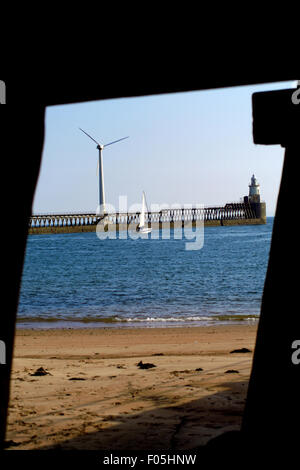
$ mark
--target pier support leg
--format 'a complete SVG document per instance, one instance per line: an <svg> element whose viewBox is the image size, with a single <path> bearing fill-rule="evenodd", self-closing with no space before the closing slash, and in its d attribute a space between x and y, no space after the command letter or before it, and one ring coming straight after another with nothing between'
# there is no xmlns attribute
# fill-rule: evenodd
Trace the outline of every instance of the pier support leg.
<svg viewBox="0 0 300 470"><path fill-rule="evenodd" d="M17 306L28 230L28 222L31 215L33 198L39 172L44 136L44 107L31 106L29 120L27 106L21 106L17 109L7 106L3 115L1 112L1 130L0 153L4 156L3 161L5 168L2 175L6 175L4 183L9 192L4 199L9 214L17 213L18 219L16 226L11 230L2 230L2 260L1 267L2 271L3 293L2 301L5 306L1 314L0 335L0 340L4 342L6 347L6 359L4 364L0 362L0 450L4 445L9 397L10 376L13 352ZM16 146L12 144L16 139L15 134L17 134L20 143L26 145L31 160L24 158L24 154L16 150Z"/></svg>
<svg viewBox="0 0 300 470"><path fill-rule="evenodd" d="M299 288L298 276L299 262L299 246L295 216L299 187L297 170L300 153L299 131L300 127L300 107L292 103L291 95L294 90L281 90L276 92L258 93L253 94L253 134L255 143L268 145L279 144L286 148L284 162L273 230L268 267L265 282L252 369L242 427L242 434L247 442L252 442L257 446L261 446L271 457L286 452L292 453L298 449L299 441L300 408L299 391L300 365L292 362L293 342L300 339Z"/></svg>

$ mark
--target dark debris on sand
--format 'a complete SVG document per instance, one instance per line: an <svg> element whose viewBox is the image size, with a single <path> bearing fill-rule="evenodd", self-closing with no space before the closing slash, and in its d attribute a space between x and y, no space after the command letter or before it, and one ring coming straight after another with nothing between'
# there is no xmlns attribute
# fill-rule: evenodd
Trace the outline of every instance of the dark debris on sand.
<svg viewBox="0 0 300 470"><path fill-rule="evenodd" d="M141 361L136 365L141 369L149 369L155 367L157 366L151 363L144 363Z"/></svg>
<svg viewBox="0 0 300 470"><path fill-rule="evenodd" d="M242 348L240 349L236 349L230 352L231 353L248 353L252 351L246 348Z"/></svg>
<svg viewBox="0 0 300 470"><path fill-rule="evenodd" d="M42 367L38 368L33 374L28 374L31 376L39 376L52 375L52 374Z"/></svg>
<svg viewBox="0 0 300 470"><path fill-rule="evenodd" d="M5 449L9 448L10 447L14 447L20 445L20 443L18 443L12 440L7 440L9 441L5 441L3 447Z"/></svg>

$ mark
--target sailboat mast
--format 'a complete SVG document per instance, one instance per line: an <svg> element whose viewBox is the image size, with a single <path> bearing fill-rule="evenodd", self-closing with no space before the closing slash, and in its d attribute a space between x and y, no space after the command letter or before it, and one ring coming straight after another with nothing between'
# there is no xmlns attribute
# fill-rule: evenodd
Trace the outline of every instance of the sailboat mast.
<svg viewBox="0 0 300 470"><path fill-rule="evenodd" d="M143 228L145 223L145 196L143 191L142 196L142 207L140 217L140 225L139 223L140 228Z"/></svg>

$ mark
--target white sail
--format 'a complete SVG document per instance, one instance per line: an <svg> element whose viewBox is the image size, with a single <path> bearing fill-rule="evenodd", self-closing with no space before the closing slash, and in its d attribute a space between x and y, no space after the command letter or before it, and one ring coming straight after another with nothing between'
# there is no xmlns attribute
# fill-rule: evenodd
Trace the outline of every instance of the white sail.
<svg viewBox="0 0 300 470"><path fill-rule="evenodd" d="M143 233L147 233L151 232L152 229L147 227L146 229L145 224L145 213L148 213L148 211L145 194L143 190L142 197L142 207L140 215L140 220L138 228L139 231Z"/></svg>
<svg viewBox="0 0 300 470"><path fill-rule="evenodd" d="M139 226L140 228L144 228L145 222L145 195L143 191L142 198L142 207L140 215L140 222Z"/></svg>

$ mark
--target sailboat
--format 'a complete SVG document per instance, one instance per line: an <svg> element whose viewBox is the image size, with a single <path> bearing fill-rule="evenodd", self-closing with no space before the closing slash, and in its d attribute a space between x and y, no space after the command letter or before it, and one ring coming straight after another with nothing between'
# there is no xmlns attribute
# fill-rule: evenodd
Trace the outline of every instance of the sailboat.
<svg viewBox="0 0 300 470"><path fill-rule="evenodd" d="M142 209L140 215L140 220L139 224L137 228L137 231L141 233L149 233L153 230L151 228L145 227L145 212L148 213L148 211L145 194L143 190L142 197Z"/></svg>

